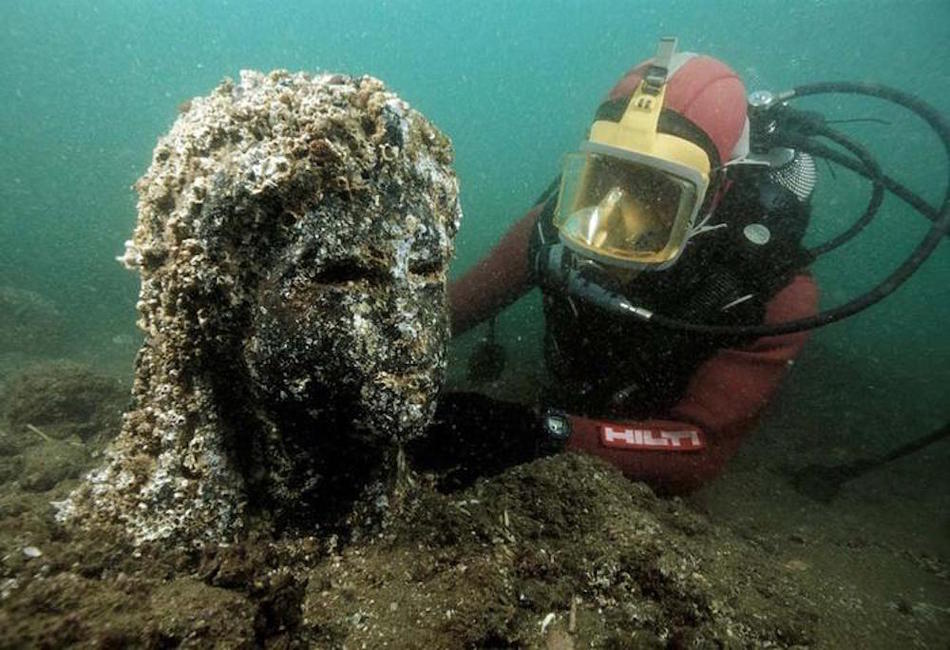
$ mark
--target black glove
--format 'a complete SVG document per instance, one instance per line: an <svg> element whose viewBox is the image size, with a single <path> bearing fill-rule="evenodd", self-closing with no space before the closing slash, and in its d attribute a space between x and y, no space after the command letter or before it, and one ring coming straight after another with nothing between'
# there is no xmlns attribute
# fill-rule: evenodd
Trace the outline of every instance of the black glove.
<svg viewBox="0 0 950 650"><path fill-rule="evenodd" d="M530 461L536 456L539 431L537 412L531 407L521 404L496 400L474 392L448 392L440 396L435 416L424 437L410 442L406 446L407 461L418 471L435 473L440 489L448 490L461 488L471 484L479 477L495 475L512 466Z"/></svg>

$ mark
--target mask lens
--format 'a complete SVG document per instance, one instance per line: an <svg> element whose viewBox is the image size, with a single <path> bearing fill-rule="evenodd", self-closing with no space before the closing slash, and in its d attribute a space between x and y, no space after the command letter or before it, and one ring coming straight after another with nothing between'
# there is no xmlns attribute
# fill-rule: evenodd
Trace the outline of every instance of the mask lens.
<svg viewBox="0 0 950 650"><path fill-rule="evenodd" d="M674 241L680 231L684 232L683 214L688 221L695 203L696 192L691 184L668 173L642 164L601 154L571 154L565 162L560 197L554 221L566 241L601 256L620 260L649 262L661 257L672 247L674 255L679 245Z"/></svg>

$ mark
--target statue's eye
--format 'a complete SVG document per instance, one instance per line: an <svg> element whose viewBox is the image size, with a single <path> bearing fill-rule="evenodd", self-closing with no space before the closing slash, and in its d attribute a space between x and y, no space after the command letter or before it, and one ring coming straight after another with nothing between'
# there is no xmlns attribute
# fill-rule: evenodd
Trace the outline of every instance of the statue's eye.
<svg viewBox="0 0 950 650"><path fill-rule="evenodd" d="M443 270L443 266L440 260L436 258L430 258L411 262L409 266L409 272L417 276L424 276L430 279L434 279L441 274Z"/></svg>
<svg viewBox="0 0 950 650"><path fill-rule="evenodd" d="M338 285L352 283L360 283L379 284L385 282L389 276L384 270L354 259L341 259L327 263L313 274L313 280L319 284Z"/></svg>

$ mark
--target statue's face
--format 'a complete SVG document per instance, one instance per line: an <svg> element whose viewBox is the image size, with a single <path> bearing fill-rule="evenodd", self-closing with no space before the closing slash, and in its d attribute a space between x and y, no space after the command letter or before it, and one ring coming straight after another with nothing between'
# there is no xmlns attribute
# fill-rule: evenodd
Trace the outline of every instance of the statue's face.
<svg viewBox="0 0 950 650"><path fill-rule="evenodd" d="M436 218L430 206L403 206L398 210L372 216L341 204L337 210L325 202L315 211L302 216L293 227L295 237L261 285L252 320L252 334L246 341L244 355L257 393L266 411L303 414L319 423L336 423L337 427L313 427L313 436L335 435L333 429L345 435L367 434L376 440L404 440L420 433L432 412L435 396L443 380L445 346L449 329L445 312L445 274L453 244L446 218Z"/></svg>

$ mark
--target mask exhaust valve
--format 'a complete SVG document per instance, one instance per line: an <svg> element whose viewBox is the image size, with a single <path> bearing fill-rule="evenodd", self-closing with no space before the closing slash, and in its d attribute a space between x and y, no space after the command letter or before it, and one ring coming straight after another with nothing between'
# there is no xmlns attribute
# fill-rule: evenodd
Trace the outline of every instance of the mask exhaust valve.
<svg viewBox="0 0 950 650"><path fill-rule="evenodd" d="M743 230L743 234L748 241L755 245L760 246L767 244L770 241L771 233L768 227L763 224L758 223L754 223L746 226Z"/></svg>

